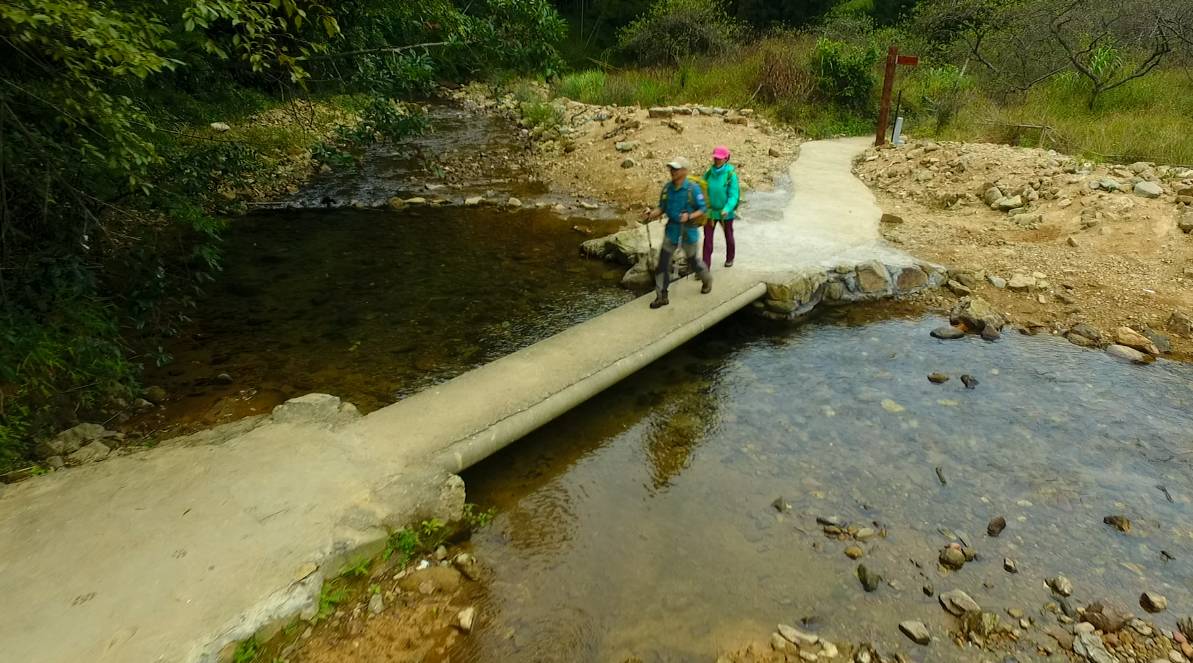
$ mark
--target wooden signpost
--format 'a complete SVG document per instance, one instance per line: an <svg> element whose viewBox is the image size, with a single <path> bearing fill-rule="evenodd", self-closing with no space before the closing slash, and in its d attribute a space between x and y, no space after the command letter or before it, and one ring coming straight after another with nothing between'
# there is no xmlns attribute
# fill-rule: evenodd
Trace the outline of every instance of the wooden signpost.
<svg viewBox="0 0 1193 663"><path fill-rule="evenodd" d="M890 46L886 63L880 110L876 135L875 145L880 146L886 143L886 135L890 117L891 96L893 88L897 65L912 66L918 65L918 56L899 55L898 46Z"/></svg>

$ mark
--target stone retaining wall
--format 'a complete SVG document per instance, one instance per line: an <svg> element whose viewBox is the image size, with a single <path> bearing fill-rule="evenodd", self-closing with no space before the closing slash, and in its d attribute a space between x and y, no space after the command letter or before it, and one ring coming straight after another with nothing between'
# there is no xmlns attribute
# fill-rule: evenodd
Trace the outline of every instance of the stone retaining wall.
<svg viewBox="0 0 1193 663"><path fill-rule="evenodd" d="M829 271L804 273L779 282L767 281L767 296L755 305L755 309L769 319L792 320L805 315L819 304L840 304L874 300L905 295L927 289L940 287L947 279L947 271L942 267L922 262L904 265L888 265L875 259L855 266L841 265Z"/></svg>

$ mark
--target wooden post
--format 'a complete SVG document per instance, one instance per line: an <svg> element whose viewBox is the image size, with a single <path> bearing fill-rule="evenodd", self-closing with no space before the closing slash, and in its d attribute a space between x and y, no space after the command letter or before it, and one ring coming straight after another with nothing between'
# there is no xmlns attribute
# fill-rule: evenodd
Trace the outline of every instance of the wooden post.
<svg viewBox="0 0 1193 663"><path fill-rule="evenodd" d="M889 121L891 99L898 55L898 46L890 46L886 63L880 109L876 134L875 146L880 146L886 143L886 133Z"/></svg>

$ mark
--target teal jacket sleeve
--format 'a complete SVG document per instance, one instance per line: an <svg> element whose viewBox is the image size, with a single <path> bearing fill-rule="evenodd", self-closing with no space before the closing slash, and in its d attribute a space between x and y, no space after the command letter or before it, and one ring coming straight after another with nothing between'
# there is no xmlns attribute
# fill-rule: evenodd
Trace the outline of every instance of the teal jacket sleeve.
<svg viewBox="0 0 1193 663"><path fill-rule="evenodd" d="M740 192L738 176L735 168L727 174L727 184L728 194L726 202L723 209L723 212L726 218L733 218L740 199Z"/></svg>

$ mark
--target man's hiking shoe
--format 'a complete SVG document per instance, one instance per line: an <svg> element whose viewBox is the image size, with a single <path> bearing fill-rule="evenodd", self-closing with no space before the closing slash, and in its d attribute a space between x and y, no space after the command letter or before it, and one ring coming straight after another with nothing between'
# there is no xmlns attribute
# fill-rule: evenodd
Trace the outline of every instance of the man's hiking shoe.
<svg viewBox="0 0 1193 663"><path fill-rule="evenodd" d="M652 309L656 309L660 308L669 304L668 296L664 294L659 294L654 301L651 302L650 307Z"/></svg>
<svg viewBox="0 0 1193 663"><path fill-rule="evenodd" d="M729 268L733 266L734 262L733 260L727 260L724 264L725 268Z"/></svg>
<svg viewBox="0 0 1193 663"><path fill-rule="evenodd" d="M712 284L711 280L704 282L701 290L701 294L709 294L712 290Z"/></svg>

